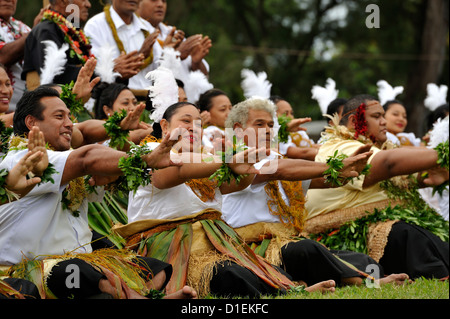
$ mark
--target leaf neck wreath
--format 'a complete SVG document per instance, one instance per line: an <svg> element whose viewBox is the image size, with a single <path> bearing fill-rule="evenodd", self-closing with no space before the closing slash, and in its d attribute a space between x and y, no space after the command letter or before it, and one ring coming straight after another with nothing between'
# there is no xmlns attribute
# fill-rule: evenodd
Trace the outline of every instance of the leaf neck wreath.
<svg viewBox="0 0 450 319"><path fill-rule="evenodd" d="M63 15L51 10L47 10L43 12L43 17L42 21L50 21L56 24L63 33L64 35L64 41L69 44L70 48L70 57L77 57L84 65L88 59L93 56L90 51L92 47L90 44L88 39L84 33L83 30L75 28L70 21L68 21Z"/></svg>
<svg viewBox="0 0 450 319"><path fill-rule="evenodd" d="M112 6L108 5L104 7L104 11L106 20L112 32L113 37L118 48L120 53L124 52L126 53L123 42L119 38L117 30L114 23L112 19L110 9L111 7ZM153 51L151 51L150 55L145 59L143 64L140 68L141 70L146 68L148 66L153 62ZM149 32L146 30L141 29L146 39L149 35Z"/></svg>

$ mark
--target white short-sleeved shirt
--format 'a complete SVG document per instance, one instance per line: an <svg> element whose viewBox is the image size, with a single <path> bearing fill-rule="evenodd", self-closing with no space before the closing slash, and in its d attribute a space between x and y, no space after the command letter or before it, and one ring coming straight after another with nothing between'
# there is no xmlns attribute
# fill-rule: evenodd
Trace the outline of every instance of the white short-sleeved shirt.
<svg viewBox="0 0 450 319"><path fill-rule="evenodd" d="M25 257L31 259L36 258L43 258L47 255L59 255L71 251L83 253L92 251L90 244L93 236L88 225L86 201L82 202L84 206L79 209L80 217L73 216L69 210L63 210L61 202L63 192L66 186L60 184L66 161L71 151L60 152L48 151L49 162L53 164L57 173L53 174L54 184L50 182L37 186L28 194L19 200L0 206L0 265L10 265L18 263ZM5 168L9 170L26 154L27 150L9 153L0 165L0 169Z"/></svg>
<svg viewBox="0 0 450 319"><path fill-rule="evenodd" d="M217 188L214 200L210 201L204 202L194 193L190 187L183 183L173 187L165 189L159 189L151 184L139 187L135 194L133 191L129 193L128 212L128 218L129 222L148 219L173 219L196 213L208 208L216 209L220 211L222 207L222 195ZM160 143L148 143L151 149L155 149Z"/></svg>
<svg viewBox="0 0 450 319"><path fill-rule="evenodd" d="M152 25L134 13L132 23L128 25L122 20L112 6L110 8L111 17L116 27L117 33L124 46L126 53L140 50L145 39L145 37L142 31L143 29L152 34L155 30ZM84 32L90 39L92 47L92 53L96 56L98 56L100 48L105 47L112 47L114 51L113 56L115 58L119 57L120 53L115 41L111 30L106 20L104 11L88 20L84 28ZM148 66L136 75L129 79L128 88L136 90L144 90L151 86L151 82L144 77L151 71L158 67L158 61L162 53L162 49L157 40L153 46L153 62Z"/></svg>
<svg viewBox="0 0 450 319"><path fill-rule="evenodd" d="M223 218L230 226L235 228L245 226L259 222L279 223L280 221L279 217L274 215L269 211L268 204L268 200L270 200L264 188L267 183L251 184L244 190L223 195L222 214ZM260 169L264 164L277 157L272 153L269 157L253 165L256 169ZM286 204L289 205L289 200L280 182L278 182L281 195ZM305 195L310 184L310 180L306 180L301 183Z"/></svg>

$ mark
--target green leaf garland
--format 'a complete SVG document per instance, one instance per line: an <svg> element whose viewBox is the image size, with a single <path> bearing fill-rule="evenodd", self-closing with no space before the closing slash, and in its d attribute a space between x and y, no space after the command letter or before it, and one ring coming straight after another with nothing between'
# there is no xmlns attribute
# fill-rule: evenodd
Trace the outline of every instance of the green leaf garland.
<svg viewBox="0 0 450 319"><path fill-rule="evenodd" d="M123 148L126 142L128 142L129 130L123 130L120 126L121 121L127 116L127 112L124 108L119 112L114 112L114 114L108 118L104 126L106 131L110 138L109 146L113 148Z"/></svg>

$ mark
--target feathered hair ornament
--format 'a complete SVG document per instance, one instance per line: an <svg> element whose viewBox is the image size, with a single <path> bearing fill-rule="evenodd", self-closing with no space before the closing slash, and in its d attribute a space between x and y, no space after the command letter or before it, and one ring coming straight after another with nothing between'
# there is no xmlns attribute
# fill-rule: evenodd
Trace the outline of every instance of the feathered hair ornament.
<svg viewBox="0 0 450 319"><path fill-rule="evenodd" d="M163 117L164 113L169 106L178 102L178 87L174 77L172 71L164 67L160 67L150 72L146 75L146 79L149 79L154 84L148 88L149 92L149 96L152 101L152 103L154 110L150 116L150 119L157 123L159 123Z"/></svg>
<svg viewBox="0 0 450 319"><path fill-rule="evenodd" d="M449 116L447 116L443 119L439 119L433 124L433 128L431 132L429 133L430 137L429 143L428 143L427 147L433 149L437 147L440 143L445 142L450 139L449 138Z"/></svg>
<svg viewBox="0 0 450 319"><path fill-rule="evenodd" d="M267 80L267 76L266 72L259 72L257 75L254 71L247 69L243 69L241 72L241 76L243 79L241 83L241 88L242 86L244 96L248 99L251 98L256 98L269 99L271 94L271 90L272 84Z"/></svg>
<svg viewBox="0 0 450 319"><path fill-rule="evenodd" d="M120 74L114 71L115 64L114 60L115 60L113 53L114 53L113 47L111 45L101 46L96 55L97 60L97 64L95 70L96 74L100 77L102 82L110 83L114 83L116 79Z"/></svg>
<svg viewBox="0 0 450 319"><path fill-rule="evenodd" d="M427 86L427 96L425 100L424 99L424 104L430 111L434 111L435 110L440 106L447 103L447 95L448 87L445 85L441 85L439 86L433 83L429 83Z"/></svg>
<svg viewBox="0 0 450 319"><path fill-rule="evenodd" d="M326 79L326 83L325 87L322 87L318 85L314 85L311 90L312 95L312 99L315 99L318 103L322 114L326 114L327 112L328 105L334 100L338 97L338 90L336 90L336 84L334 80L330 78Z"/></svg>
<svg viewBox="0 0 450 319"><path fill-rule="evenodd" d="M181 54L172 48L164 48L162 56L158 66L166 68L172 71L175 78L181 80L184 84L184 88L188 101L193 103L197 102L201 94L214 87L208 80L208 79L204 73L198 70L194 71L190 71L183 65L179 55Z"/></svg>
<svg viewBox="0 0 450 319"><path fill-rule="evenodd" d="M273 114L275 114L273 118L274 122L273 131L275 136L278 137L278 134L280 127L276 113L277 109L276 105L270 100L272 83L267 80L267 76L266 72L259 72L257 75L254 71L247 69L241 70L241 75L243 79L241 83L241 86L243 90L244 97L247 99L261 99L269 101L273 108Z"/></svg>
<svg viewBox="0 0 450 319"><path fill-rule="evenodd" d="M66 52L69 48L69 44L65 43L59 49L54 41L50 40L45 40L41 42L45 45L44 51L45 55L43 68L41 68L40 81L40 85L47 84L51 84L56 76L63 73L67 62L67 57Z"/></svg>
<svg viewBox="0 0 450 319"><path fill-rule="evenodd" d="M384 80L380 80L377 82L378 90L378 96L380 104L383 105L387 102L395 99L397 95L402 94L404 89L403 86L399 86L393 87L386 81Z"/></svg>

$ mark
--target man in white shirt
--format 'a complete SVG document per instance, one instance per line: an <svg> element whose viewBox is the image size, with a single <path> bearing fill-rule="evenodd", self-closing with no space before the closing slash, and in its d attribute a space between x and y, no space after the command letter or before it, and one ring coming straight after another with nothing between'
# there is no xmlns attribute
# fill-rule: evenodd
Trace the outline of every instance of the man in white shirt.
<svg viewBox="0 0 450 319"><path fill-rule="evenodd" d="M209 65L205 59L204 59L209 53L212 43L208 36L203 37L202 35L198 34L189 37L185 39L183 30L177 30L176 27L170 26L163 23L167 9L167 0L142 0L139 7L137 14L151 24L155 29L159 30L158 41L162 47L167 46L171 46L175 49L180 52L180 56L183 65L187 70L192 71L201 70L205 75L209 75Z"/></svg>
<svg viewBox="0 0 450 319"><path fill-rule="evenodd" d="M115 71L121 74L122 79L129 79L128 86L137 97L146 97L148 89L151 83L145 77L147 73L158 67L157 63L162 51L160 44L156 41L159 31L153 28L151 24L136 15L135 13L139 5L139 1L127 1L113 0L111 6L106 6L104 12L98 14L88 20L84 28L86 34L90 39L93 53L98 59L102 48L109 48L113 51L112 55L115 59Z"/></svg>
<svg viewBox="0 0 450 319"><path fill-rule="evenodd" d="M87 207L80 207L78 217L62 204L63 192L71 181L86 175L107 176L118 176L122 174L117 161L128 154L101 145L93 144L70 150L73 126L69 111L56 90L49 88L41 87L26 93L18 103L14 118L14 130L16 135L26 135L32 126L36 126L43 132L46 142L55 150L48 150L45 154L48 158L48 162L54 165L55 173L51 175L55 183L48 182L34 187L32 191L19 200L0 206L0 265L13 265L21 262L22 258L39 260L51 255L62 255L69 252L88 253L92 251L90 244L92 237L88 224ZM45 281L52 293L59 298L74 296L84 298L104 292L117 297L117 292L104 275L82 260L75 258L65 260L65 266L76 265L82 273L81 290L72 290L63 284L69 274L65 272L65 267L53 267L50 276L47 272ZM165 145L156 148L153 152L142 157L149 167L162 168L171 165L169 152L175 142L166 140ZM171 274L170 265L156 260L144 260L152 271L151 277L155 288L159 289L166 284ZM0 166L9 170L26 154L27 150L10 151ZM44 170L37 167L34 172L40 177ZM143 297L136 292L131 292L134 298ZM192 290L187 293L191 296Z"/></svg>
<svg viewBox="0 0 450 319"><path fill-rule="evenodd" d="M280 235L278 239L280 244L288 231L288 227L280 231L280 223L293 225L291 236L297 236L300 231L296 226L301 224L301 216L295 216L294 206L305 214L304 197L309 187L328 187L321 178L325 168L317 167L309 165L312 161L296 159L282 159L273 152L271 156L255 164L255 168L264 173L264 167L272 162L277 162L276 169L272 174L262 174L256 176L252 184L243 190L224 195L222 209L223 219L241 235L245 238L247 234L251 234L250 238L257 238L269 234L269 238ZM369 264L378 264L367 255L346 251L330 251L319 243L308 239L298 240L291 239L280 245L279 252L280 257L268 261L276 264L277 259L282 263L283 268L296 281L302 280L308 284L312 285L332 279L334 284L341 285L347 284L356 285L362 284L364 276L357 269L364 271ZM226 128L243 129L243 136L251 135L252 131L263 130L270 132L273 128L274 109L269 101L261 99L250 99L235 105L229 114L226 123ZM365 163L371 153L357 155L361 160L359 164L343 162L347 165L341 172L354 170L353 174L359 172L362 167L357 167ZM381 280L381 283L396 281L401 282L408 277L403 274L394 274ZM266 186L270 182L276 184L277 197L273 198ZM250 145L258 148L264 145L269 146L268 140L256 139L256 145ZM295 184L288 192L280 181L282 180L300 184ZM343 260L352 264L350 268ZM249 139L245 138L246 144Z"/></svg>

